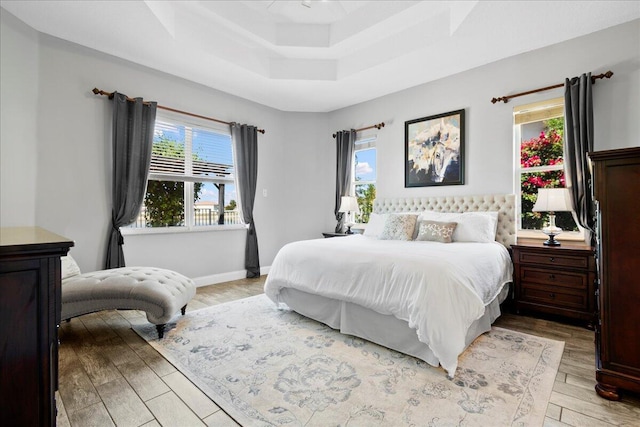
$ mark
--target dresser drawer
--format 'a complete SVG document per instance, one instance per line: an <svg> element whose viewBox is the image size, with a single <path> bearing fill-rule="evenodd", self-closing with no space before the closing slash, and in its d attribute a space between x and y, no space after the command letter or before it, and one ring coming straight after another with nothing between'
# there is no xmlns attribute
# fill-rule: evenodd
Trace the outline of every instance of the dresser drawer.
<svg viewBox="0 0 640 427"><path fill-rule="evenodd" d="M525 264L538 264L586 269L589 267L589 258L586 256L579 256L563 255L559 256L554 254L549 255L532 252L519 252L519 262Z"/></svg>
<svg viewBox="0 0 640 427"><path fill-rule="evenodd" d="M537 268L526 266L520 266L520 280L524 282L565 287L579 290L583 290L587 289L588 283L588 274L585 273Z"/></svg>
<svg viewBox="0 0 640 427"><path fill-rule="evenodd" d="M571 308L579 310L586 310L588 307L587 295L583 292L559 292L556 288L527 283L521 283L521 301L538 303L561 308Z"/></svg>

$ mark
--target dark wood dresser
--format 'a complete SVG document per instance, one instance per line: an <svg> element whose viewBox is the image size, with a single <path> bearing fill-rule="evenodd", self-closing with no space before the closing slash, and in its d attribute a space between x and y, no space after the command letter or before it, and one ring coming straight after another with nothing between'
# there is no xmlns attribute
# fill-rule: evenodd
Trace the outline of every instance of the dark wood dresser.
<svg viewBox="0 0 640 427"><path fill-rule="evenodd" d="M599 277L599 311L596 332L596 390L599 395L610 400L619 400L621 388L640 393L640 180L640 147L589 153L593 168L594 197L598 205L598 228L597 232Z"/></svg>
<svg viewBox="0 0 640 427"><path fill-rule="evenodd" d="M594 251L592 247L582 242L562 242L560 246L551 247L543 245L543 240L529 239L518 239L516 244L512 246L514 264L515 306L517 312L523 311L535 313L543 313L582 321L592 329L595 318L595 285L596 273Z"/></svg>
<svg viewBox="0 0 640 427"><path fill-rule="evenodd" d="M56 422L55 392L57 388L58 338L57 331L60 321L61 262L60 257L65 255L74 242L38 227L11 227L0 229L0 393L2 397L0 415L0 426L54 426Z"/></svg>

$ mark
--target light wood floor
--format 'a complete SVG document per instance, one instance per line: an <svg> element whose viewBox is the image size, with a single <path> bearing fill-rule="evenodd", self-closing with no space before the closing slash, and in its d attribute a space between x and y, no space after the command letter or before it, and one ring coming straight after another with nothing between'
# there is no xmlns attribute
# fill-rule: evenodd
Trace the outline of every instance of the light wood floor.
<svg viewBox="0 0 640 427"><path fill-rule="evenodd" d="M219 426L238 426L221 409L131 329L131 325L146 323L144 313L136 311L105 311L79 317L61 325L59 356L58 426ZM611 402L598 397L594 390L594 332L582 328L530 317L503 314L494 325L509 329L565 341L565 349L548 408L545 426L640 426L640 397L626 395L621 402ZM196 296L189 304L187 311L194 310L262 293L265 276L259 279L246 279L198 288Z"/></svg>

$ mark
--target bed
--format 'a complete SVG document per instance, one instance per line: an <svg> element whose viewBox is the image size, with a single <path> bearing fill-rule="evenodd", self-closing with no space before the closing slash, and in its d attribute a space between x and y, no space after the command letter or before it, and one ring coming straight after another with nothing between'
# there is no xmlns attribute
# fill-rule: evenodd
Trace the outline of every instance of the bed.
<svg viewBox="0 0 640 427"><path fill-rule="evenodd" d="M401 213L424 219L438 212L464 213L484 211L488 214L464 214L465 218L489 215L497 217L494 241L441 243L437 242L384 240L365 235L301 241L287 244L276 255L265 283L265 294L280 307L286 307L349 335L357 336L420 359L434 366L442 366L452 378L455 374L459 356L470 343L483 333L489 331L492 323L500 316L500 305L507 297L513 269L508 249L515 241L515 195L483 195L398 199L376 199L373 212L378 216Z"/></svg>

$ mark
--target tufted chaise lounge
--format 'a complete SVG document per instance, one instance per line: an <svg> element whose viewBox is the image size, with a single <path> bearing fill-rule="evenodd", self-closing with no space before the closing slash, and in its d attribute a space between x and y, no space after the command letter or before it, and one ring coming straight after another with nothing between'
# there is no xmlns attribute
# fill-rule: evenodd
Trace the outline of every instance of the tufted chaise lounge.
<svg viewBox="0 0 640 427"><path fill-rule="evenodd" d="M112 309L132 309L144 311L149 322L156 325L159 337L163 337L166 323L180 310L184 316L187 303L194 297L196 290L194 282L190 279L174 271L149 267L124 267L115 269L97 271L63 277L61 297L62 309L61 315L63 320L98 311Z"/></svg>

